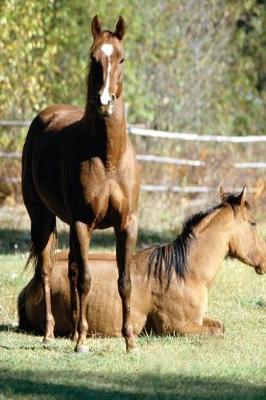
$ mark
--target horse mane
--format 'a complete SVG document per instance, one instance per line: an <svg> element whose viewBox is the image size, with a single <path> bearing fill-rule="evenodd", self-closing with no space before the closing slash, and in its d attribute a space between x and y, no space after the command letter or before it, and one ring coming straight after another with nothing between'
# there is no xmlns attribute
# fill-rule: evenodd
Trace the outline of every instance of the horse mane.
<svg viewBox="0 0 266 400"><path fill-rule="evenodd" d="M189 248L192 241L197 239L194 233L194 228L205 218L210 215L215 211L229 205L234 213L238 204L237 201L239 194L227 193L223 198L221 203L205 210L200 211L187 218L183 224L182 231L172 243L156 246L149 249L148 260L148 281L153 274L155 279L159 281L161 285L166 282L165 292L168 289L174 272L178 279L185 280L187 276L188 270L187 260Z"/></svg>

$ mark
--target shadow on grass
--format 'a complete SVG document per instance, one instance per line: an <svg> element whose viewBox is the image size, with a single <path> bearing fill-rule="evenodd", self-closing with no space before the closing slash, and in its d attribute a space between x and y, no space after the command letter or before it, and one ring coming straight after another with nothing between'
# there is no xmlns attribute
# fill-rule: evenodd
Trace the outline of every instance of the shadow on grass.
<svg viewBox="0 0 266 400"><path fill-rule="evenodd" d="M17 254L29 251L31 243L30 232L26 230L4 229L0 229L0 254ZM144 230L140 230L138 237L138 248L142 248L151 244L158 243L164 243L174 239L174 235L168 231L159 232ZM91 247L92 251L102 250L103 248L113 252L115 248L115 239L113 231L110 229L103 231L95 231L92 236ZM69 237L68 232L63 231L58 233L58 248L69 248Z"/></svg>
<svg viewBox="0 0 266 400"><path fill-rule="evenodd" d="M11 332L9 331L15 332L19 332L19 331L18 327L8 324L0 324L0 332L9 332L7 331Z"/></svg>
<svg viewBox="0 0 266 400"><path fill-rule="evenodd" d="M106 374L93 372L71 371L45 371L35 372L28 370L14 373L2 368L0 371L0 393L7 398L31 399L36 398L73 400L72 399L88 400L93 399L101 400L114 399L144 399L149 400L153 399L164 400L188 399L192 400L209 399L223 400L246 399L252 400L265 398L265 392L262 385L255 385L242 381L235 381L211 378L197 378L174 374L167 374L151 373L147 374L135 373L131 375L126 373L122 374Z"/></svg>

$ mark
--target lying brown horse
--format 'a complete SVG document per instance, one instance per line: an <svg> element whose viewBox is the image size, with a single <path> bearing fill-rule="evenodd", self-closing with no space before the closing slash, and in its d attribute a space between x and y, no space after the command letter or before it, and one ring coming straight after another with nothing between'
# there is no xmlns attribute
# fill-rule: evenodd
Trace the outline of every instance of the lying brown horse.
<svg viewBox="0 0 266 400"><path fill-rule="evenodd" d="M266 273L266 243L257 231L249 205L245 200L245 190L239 195L221 193L221 203L217 206L197 214L187 220L180 235L172 243L162 246L154 246L139 252L133 257L132 272L132 319L134 332L137 336L143 329L152 330L158 334L197 334L206 333L218 335L223 333L223 323L205 315L207 303L207 289L211 286L222 260L228 255L254 267L258 274ZM94 254L90 256L92 278L92 285L87 315L90 335L97 334L105 336L119 336L121 324L121 307L116 287L113 283L117 277L115 258L112 254ZM58 253L58 267L53 272L51 289L52 293L52 307L55 318L55 328L58 335L68 336L71 330L70 319L70 293L67 275L66 252ZM36 274L19 295L18 304L20 329L43 333L44 304L40 279Z"/></svg>
<svg viewBox="0 0 266 400"><path fill-rule="evenodd" d="M139 173L134 152L127 134L123 98L122 64L124 59L122 40L125 32L125 24L123 18L119 18L114 33L102 30L97 15L92 20L91 28L94 39L90 52L90 65L87 82L87 101L85 110L69 105L56 105L42 111L33 121L29 129L23 151L22 174L22 188L24 201L31 220L32 249L29 261L34 259L36 266L36 275L42 284L44 296L45 310L43 317L45 321L44 344L54 337L54 320L51 308L51 300L50 285L53 262L52 258L56 225L56 216L70 225L69 274L72 288L71 292L73 336L78 338L75 350L79 352L87 351L85 343L88 328L86 316L91 283L90 270L88 262L88 247L93 229L114 227L116 238L116 251L119 274L118 285L122 303L122 332L125 338L127 350L135 347L130 314L130 298L131 288L130 269L131 261L135 248L137 233L137 212L140 184ZM110 313L107 303L105 313Z"/></svg>

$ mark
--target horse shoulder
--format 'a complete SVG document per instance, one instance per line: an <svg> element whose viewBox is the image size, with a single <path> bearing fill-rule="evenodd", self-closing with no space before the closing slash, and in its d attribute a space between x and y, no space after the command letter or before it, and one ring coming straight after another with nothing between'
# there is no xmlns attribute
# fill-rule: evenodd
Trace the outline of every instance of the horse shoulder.
<svg viewBox="0 0 266 400"><path fill-rule="evenodd" d="M128 139L126 150L122 156L119 164L117 170L117 181L125 197L132 205L136 205L138 202L138 198L140 190L140 169L136 159L136 156L130 141Z"/></svg>

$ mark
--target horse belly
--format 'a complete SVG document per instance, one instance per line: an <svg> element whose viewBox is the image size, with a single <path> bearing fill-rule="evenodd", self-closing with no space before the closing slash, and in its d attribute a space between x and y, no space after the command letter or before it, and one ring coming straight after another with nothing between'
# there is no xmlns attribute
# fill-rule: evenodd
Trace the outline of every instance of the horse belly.
<svg viewBox="0 0 266 400"><path fill-rule="evenodd" d="M42 169L36 169L33 176L34 181L36 190L40 198L45 205L50 211L53 214L60 218L63 222L69 223L69 218L64 202L63 194L61 190L61 172L49 167L47 169L48 174L42 174ZM43 164L43 168L45 168L45 164Z"/></svg>
<svg viewBox="0 0 266 400"><path fill-rule="evenodd" d="M51 212L65 222L70 224L70 213L65 202L65 195L70 186L73 194L75 191L74 186L64 174L64 159L59 150L52 153L47 157L49 153L49 146L43 146L33 158L34 166L32 173L35 188L42 201Z"/></svg>
<svg viewBox="0 0 266 400"><path fill-rule="evenodd" d="M28 133L24 148L24 155L23 172L25 184L26 202L27 200L34 205L35 196L30 193L32 190L36 191L40 199L50 211L64 221L69 222L69 214L64 201L64 197L67 187L74 187L67 180L64 171L64 165L67 163L65 159L67 154L72 154L73 144L79 130L79 121L83 114L83 110L73 106L63 105L59 105L50 107L40 113L33 121ZM33 188L30 185L30 176L32 176ZM74 164L70 171L73 175Z"/></svg>

